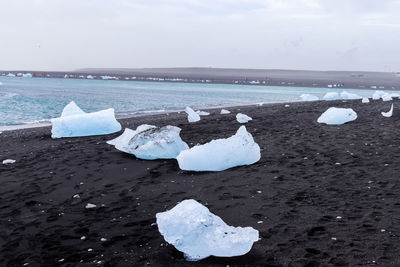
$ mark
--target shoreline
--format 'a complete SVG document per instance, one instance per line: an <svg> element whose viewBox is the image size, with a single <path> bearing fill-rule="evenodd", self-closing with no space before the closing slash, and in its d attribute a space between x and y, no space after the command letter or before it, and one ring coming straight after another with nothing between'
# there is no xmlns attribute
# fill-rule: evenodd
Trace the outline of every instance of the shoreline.
<svg viewBox="0 0 400 267"><path fill-rule="evenodd" d="M152 111L142 111L134 113L122 114L116 114L116 120L123 119L130 119L139 117L170 114L171 113L176 113L185 112L184 108L179 110L174 110ZM0 126L0 132L13 131L17 130L26 129L46 127L50 127L51 125L50 119L43 119L36 123L28 123L24 124L8 125ZM194 108L194 110L206 110L223 109L227 109L231 108L234 109L237 107L241 107L263 105L286 104L301 102L308 102L304 101L298 100L300 101L268 102L250 103L246 104L242 104L231 106L230 105L212 106L200 108ZM324 101L323 99L318 101Z"/></svg>

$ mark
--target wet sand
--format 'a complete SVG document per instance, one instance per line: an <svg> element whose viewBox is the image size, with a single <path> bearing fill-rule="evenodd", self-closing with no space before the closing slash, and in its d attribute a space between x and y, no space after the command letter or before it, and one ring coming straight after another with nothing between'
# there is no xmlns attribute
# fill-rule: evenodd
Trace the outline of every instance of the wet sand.
<svg viewBox="0 0 400 267"><path fill-rule="evenodd" d="M246 126L262 149L262 159L254 165L234 168L221 172L208 172L200 173L181 171L175 160L144 161L118 151L104 142L119 135L51 140L49 127L3 132L0 136L0 159L16 159L16 164L0 166L0 265L7 266L62 266L244 266L400 266L400 152L400 111L400 100L396 100L393 118L383 118L379 112L389 110L391 102L373 101L365 105L358 101L316 102L266 105L230 108L232 114L220 115L218 109L209 116L203 116L200 122L188 124L184 113L145 116L120 120L124 127L134 128L144 123L161 126L170 124L182 128L181 137L191 146L218 138L230 137L241 125L235 121L235 114L240 111L254 118ZM246 256L228 258L211 257L196 263L186 262L182 254L164 241L157 228L155 214L171 208L178 202L190 198L200 201L231 226L250 226L259 230L261 239ZM330 106L353 108L359 116L356 121L340 126L321 125L316 122L318 116ZM97 209L84 209L87 203L97 204ZM81 198L72 198L78 193Z"/></svg>

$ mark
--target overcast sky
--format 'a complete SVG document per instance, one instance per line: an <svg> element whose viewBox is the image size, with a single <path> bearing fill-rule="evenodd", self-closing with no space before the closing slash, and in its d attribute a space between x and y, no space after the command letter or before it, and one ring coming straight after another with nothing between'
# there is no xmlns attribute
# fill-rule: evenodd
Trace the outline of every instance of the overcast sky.
<svg viewBox="0 0 400 267"><path fill-rule="evenodd" d="M0 0L0 69L59 70L70 70L87 67L192 67L276 68L287 69L396 71L400 71L400 0L125 0Z"/></svg>

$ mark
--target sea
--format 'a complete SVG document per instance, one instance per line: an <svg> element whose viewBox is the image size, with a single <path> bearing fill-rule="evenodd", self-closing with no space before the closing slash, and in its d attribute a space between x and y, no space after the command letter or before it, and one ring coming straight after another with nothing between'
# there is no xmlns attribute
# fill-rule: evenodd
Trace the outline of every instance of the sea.
<svg viewBox="0 0 400 267"><path fill-rule="evenodd" d="M371 97L374 90L345 89L341 88L317 88L253 85L214 84L206 83L149 82L113 80L108 80L41 78L4 77L0 78L0 130L5 129L9 126L22 125L32 125L49 122L51 118L59 117L64 106L73 100L86 112L92 112L114 107L117 117L142 114L183 110L187 106L197 109L216 107L221 107L260 103L275 103L301 101L299 95L307 93L313 94L321 98L328 92L340 92L344 90L364 96ZM395 91L385 91L391 93Z"/></svg>

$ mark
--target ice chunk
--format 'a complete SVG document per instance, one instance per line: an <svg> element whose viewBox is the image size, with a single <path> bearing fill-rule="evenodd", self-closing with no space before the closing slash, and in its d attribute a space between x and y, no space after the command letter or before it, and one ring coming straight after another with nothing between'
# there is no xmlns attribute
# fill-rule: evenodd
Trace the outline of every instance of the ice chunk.
<svg viewBox="0 0 400 267"><path fill-rule="evenodd" d="M190 149L182 151L177 158L179 166L182 170L201 171L222 171L236 166L249 165L257 162L260 158L260 148L257 143L255 143L251 134L247 132L245 126L241 126L236 133L236 134L226 139L217 139L203 145L194 146Z"/></svg>
<svg viewBox="0 0 400 267"><path fill-rule="evenodd" d="M331 107L321 115L318 119L318 123L324 123L330 125L340 125L345 123L351 121L355 120L357 117L356 111L355 113L354 110L350 108L346 109L347 108L341 108Z"/></svg>
<svg viewBox="0 0 400 267"><path fill-rule="evenodd" d="M378 90L379 91L375 91L372 97L373 100L379 100L382 96L386 94L384 91Z"/></svg>
<svg viewBox="0 0 400 267"><path fill-rule="evenodd" d="M342 91L340 95L343 100L351 100L362 99L362 96L356 94L350 93L346 91Z"/></svg>
<svg viewBox="0 0 400 267"><path fill-rule="evenodd" d="M221 109L220 114L230 114L231 112L230 111L225 109Z"/></svg>
<svg viewBox="0 0 400 267"><path fill-rule="evenodd" d="M316 96L311 94L302 94L300 97L302 101L316 101L320 99Z"/></svg>
<svg viewBox="0 0 400 267"><path fill-rule="evenodd" d="M79 115L86 114L85 112L80 109L74 101L72 101L67 105L65 106L62 112L61 117L65 117L75 115Z"/></svg>
<svg viewBox="0 0 400 267"><path fill-rule="evenodd" d="M128 153L130 153L124 150L124 146L126 146L129 142L136 134L141 132L152 128L156 128L156 126L144 124L142 125L141 125L135 130L134 130L127 128L124 131L122 135L112 140L108 141L107 140L107 144L113 145L119 150Z"/></svg>
<svg viewBox="0 0 400 267"><path fill-rule="evenodd" d="M4 83L0 82L0 86L4 85L2 84Z"/></svg>
<svg viewBox="0 0 400 267"><path fill-rule="evenodd" d="M115 146L118 150L135 155L138 158L150 160L159 159L172 159L177 157L181 151L189 148L187 144L183 142L180 136L180 128L173 126L156 127L151 125L141 125L135 131L128 129L119 137L108 142L110 144L115 144Z"/></svg>
<svg viewBox="0 0 400 267"><path fill-rule="evenodd" d="M195 112L197 113L197 114L201 116L205 116L210 115L210 113L205 111L201 111L199 110Z"/></svg>
<svg viewBox="0 0 400 267"><path fill-rule="evenodd" d="M369 103L370 102L369 99L370 98L364 97L362 99L362 103Z"/></svg>
<svg viewBox="0 0 400 267"><path fill-rule="evenodd" d="M203 259L210 256L225 257L230 257L244 255L250 251L254 242L258 241L259 237L259 232L251 227L235 227L227 225L220 217L211 213L207 207L192 199L188 199L181 202L170 210L156 214L158 230L167 242L173 245L178 250L184 253L186 259L190 261L195 261Z"/></svg>
<svg viewBox="0 0 400 267"><path fill-rule="evenodd" d="M21 77L26 78L31 78L34 76L30 73L26 73L21 75L23 76Z"/></svg>
<svg viewBox="0 0 400 267"><path fill-rule="evenodd" d="M385 117L392 117L393 113L393 105L392 103L391 108L388 112L381 112L381 114Z"/></svg>
<svg viewBox="0 0 400 267"><path fill-rule="evenodd" d="M87 75L86 78L89 79L93 79L95 78L91 75Z"/></svg>
<svg viewBox="0 0 400 267"><path fill-rule="evenodd" d="M400 98L400 94L396 93L392 93L389 95L393 98Z"/></svg>
<svg viewBox="0 0 400 267"><path fill-rule="evenodd" d="M323 98L324 100L329 101L336 100L340 99L340 97L339 93L335 92L329 92L325 94Z"/></svg>
<svg viewBox="0 0 400 267"><path fill-rule="evenodd" d="M84 207L87 209L92 209L98 207L94 204L89 203Z"/></svg>
<svg viewBox="0 0 400 267"><path fill-rule="evenodd" d="M240 113L239 112L236 116L236 120L240 123L246 123L251 120L252 120L252 118L244 114Z"/></svg>
<svg viewBox="0 0 400 267"><path fill-rule="evenodd" d="M392 101L393 100L390 94L386 93L385 94L381 96L382 100L386 102L387 101Z"/></svg>
<svg viewBox="0 0 400 267"><path fill-rule="evenodd" d="M17 75L10 73L5 76L9 77L15 77Z"/></svg>
<svg viewBox="0 0 400 267"><path fill-rule="evenodd" d="M16 161L17 160L10 159L6 159L2 161L2 164L6 165L15 163Z"/></svg>
<svg viewBox="0 0 400 267"><path fill-rule="evenodd" d="M96 112L75 115L51 119L52 127L52 138L71 137L86 136L99 135L110 134L121 130L121 126L119 122L115 119L114 109L109 109Z"/></svg>
<svg viewBox="0 0 400 267"><path fill-rule="evenodd" d="M200 117L199 114L197 114L194 110L189 107L187 107L186 106L185 111L188 115L188 122L190 123L200 121Z"/></svg>

